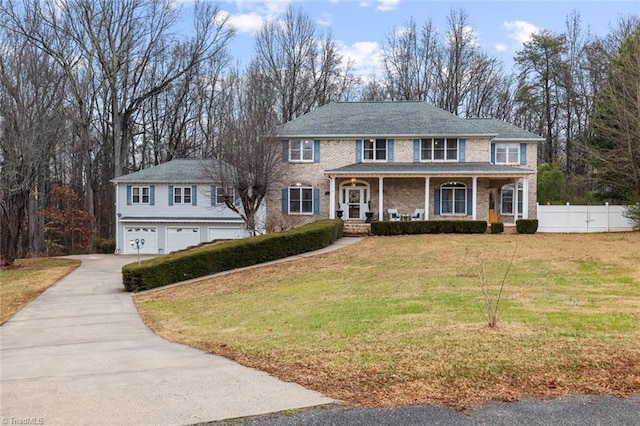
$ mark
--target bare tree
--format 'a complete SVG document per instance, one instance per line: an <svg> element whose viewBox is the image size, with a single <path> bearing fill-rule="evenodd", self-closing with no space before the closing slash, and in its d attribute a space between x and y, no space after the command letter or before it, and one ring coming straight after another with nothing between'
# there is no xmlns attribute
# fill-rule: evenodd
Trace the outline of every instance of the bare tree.
<svg viewBox="0 0 640 426"><path fill-rule="evenodd" d="M392 34L388 36L383 48L384 54L384 68L388 89L393 99L398 100L433 100L433 95L437 72L433 65L434 58L438 53L439 45L437 39L437 33L430 19L425 22L419 31L413 19L401 29L394 29Z"/></svg>
<svg viewBox="0 0 640 426"><path fill-rule="evenodd" d="M97 218L99 224L103 217L110 225L113 221L113 192L108 184L109 180L136 168L140 159L137 145L142 139L139 132L139 114L144 105L170 89L176 94L178 103L184 100L180 87L189 87L188 80L202 63L222 56L233 33L227 22L227 18L216 6L197 2L193 7L194 24L191 38L178 39L175 31L179 9L168 0L72 0L61 2L54 0L25 0L18 3L8 0L0 4L0 10L6 18L3 24L26 38L33 44L56 60L72 83L70 87L73 101L71 116L76 118L77 151L83 154L72 165L75 174L86 176L85 191L90 206L94 187L99 193L94 205L102 204ZM185 139L182 126L185 122L174 114L170 141L175 146L165 152L186 151L180 146ZM77 167L78 162L84 163L84 167ZM104 231L111 231L111 226L107 226Z"/></svg>
<svg viewBox="0 0 640 426"><path fill-rule="evenodd" d="M318 35L314 24L310 17L290 6L287 10L283 21L272 20L264 24L256 35L256 55L251 66L259 69L266 81L266 86L275 94L272 102L276 105L280 122L283 123L308 112L332 100L340 99L344 91L351 88L354 80L349 77L348 68L342 69L342 58L339 54L330 33L322 37Z"/></svg>
<svg viewBox="0 0 640 426"><path fill-rule="evenodd" d="M63 76L48 57L14 34L5 34L3 52L0 56L0 159L1 163L0 176L1 240L0 253L10 266L18 255L25 219L28 215L30 228L30 247L34 255L41 255L43 229L34 230L33 226L42 228L41 219L37 217L38 210L44 206L48 164L58 140L63 139L64 121L62 102L65 87Z"/></svg>
<svg viewBox="0 0 640 426"><path fill-rule="evenodd" d="M282 159L282 144L276 133L277 115L274 111L272 99L264 93L263 89L268 80L257 68L250 68L244 80L237 75L228 79L227 84L232 89L232 95L229 100L233 103L233 109L223 124L219 141L217 145L217 156L207 168L207 172L212 180L218 183L223 195L226 206L240 215L245 223L245 230L255 235L257 214L264 202L266 196L273 185L280 178ZM235 203L236 195L239 199L240 205Z"/></svg>

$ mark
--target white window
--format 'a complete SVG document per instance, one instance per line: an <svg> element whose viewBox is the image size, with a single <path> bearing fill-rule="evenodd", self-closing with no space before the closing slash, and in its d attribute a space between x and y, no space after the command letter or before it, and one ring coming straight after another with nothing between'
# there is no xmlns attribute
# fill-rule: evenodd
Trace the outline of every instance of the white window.
<svg viewBox="0 0 640 426"><path fill-rule="evenodd" d="M495 145L495 160L496 164L519 164L520 149L520 145L517 143L499 143Z"/></svg>
<svg viewBox="0 0 640 426"><path fill-rule="evenodd" d="M387 160L387 139L369 139L363 141L363 160L368 161L383 161Z"/></svg>
<svg viewBox="0 0 640 426"><path fill-rule="evenodd" d="M135 186L131 188L131 200L132 204L150 204L150 186Z"/></svg>
<svg viewBox="0 0 640 426"><path fill-rule="evenodd" d="M192 204L192 193L191 195L192 187L182 187L174 186L173 191L173 204Z"/></svg>
<svg viewBox="0 0 640 426"><path fill-rule="evenodd" d="M313 206L313 187L305 185L297 186L288 187L289 213L309 214L313 214L314 211Z"/></svg>
<svg viewBox="0 0 640 426"><path fill-rule="evenodd" d="M459 183L446 183L441 186L441 205L440 211L442 215L467 215L467 192L466 185Z"/></svg>
<svg viewBox="0 0 640 426"><path fill-rule="evenodd" d="M314 140L290 140L289 143L289 157L290 161L306 161L310 162L313 161L314 145Z"/></svg>
<svg viewBox="0 0 640 426"><path fill-rule="evenodd" d="M513 207L514 193L514 185L506 185L502 187L501 194L501 213L504 215L513 215L514 213ZM523 212L523 191L522 187L518 187L518 213L520 216Z"/></svg>
<svg viewBox="0 0 640 426"><path fill-rule="evenodd" d="M458 161L458 139L452 138L433 138L431 139L421 139L421 160L428 161Z"/></svg>

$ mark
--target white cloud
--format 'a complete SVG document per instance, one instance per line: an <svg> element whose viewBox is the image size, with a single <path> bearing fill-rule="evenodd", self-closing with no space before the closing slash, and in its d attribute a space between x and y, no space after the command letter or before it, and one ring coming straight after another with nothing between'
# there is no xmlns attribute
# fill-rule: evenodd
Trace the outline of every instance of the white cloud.
<svg viewBox="0 0 640 426"><path fill-rule="evenodd" d="M229 22L237 29L239 33L253 33L262 26L265 21L278 17L285 11L287 6L291 3L291 0L233 0L227 2L235 4L237 13L227 13L229 17Z"/></svg>
<svg viewBox="0 0 640 426"><path fill-rule="evenodd" d="M504 22L502 26L504 30L506 30L508 37L513 40L519 44L518 48L523 44L531 39L532 35L537 33L541 30L535 25L525 21L520 21L516 21Z"/></svg>
<svg viewBox="0 0 640 426"><path fill-rule="evenodd" d="M230 14L224 11L228 16L228 22L240 33L253 33L260 28L265 21L265 17L260 15L256 13L240 14Z"/></svg>
<svg viewBox="0 0 640 426"><path fill-rule="evenodd" d="M506 45L502 43L496 43L494 47L499 52L505 52L509 50L509 47Z"/></svg>
<svg viewBox="0 0 640 426"><path fill-rule="evenodd" d="M356 42L350 45L347 45L339 41L337 42L340 53L345 61L352 61L354 69L353 70L356 75L366 76L366 77L374 75L382 70L382 50L380 44L376 42L366 41Z"/></svg>
<svg viewBox="0 0 640 426"><path fill-rule="evenodd" d="M316 20L317 24L324 27L329 27L331 26L333 22L332 15L328 13L322 13Z"/></svg>
<svg viewBox="0 0 640 426"><path fill-rule="evenodd" d="M381 11L387 11L394 10L398 5L400 1L401 0L378 0L379 5L378 5L377 9Z"/></svg>

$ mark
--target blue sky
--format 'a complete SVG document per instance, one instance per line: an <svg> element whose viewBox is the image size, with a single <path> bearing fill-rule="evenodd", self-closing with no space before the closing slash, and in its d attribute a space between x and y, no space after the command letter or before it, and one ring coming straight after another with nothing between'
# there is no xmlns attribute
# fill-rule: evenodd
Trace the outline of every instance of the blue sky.
<svg viewBox="0 0 640 426"><path fill-rule="evenodd" d="M574 10L579 12L583 22L593 34L604 35L617 21L619 16L640 15L640 1L473 1L381 0L223 0L218 3L238 32L231 48L233 57L245 64L253 55L253 37L257 28L266 20L281 17L284 9L292 2L296 8L301 9L315 21L318 29L331 29L343 55L354 60L358 74L367 76L380 70L380 48L387 36L394 30L398 30L413 17L418 27L430 17L437 29L444 32L446 28L446 19L452 9L462 9L467 12L470 26L483 50L502 59L508 71L513 65L512 58L534 31L546 30L561 32L565 29L566 16Z"/></svg>

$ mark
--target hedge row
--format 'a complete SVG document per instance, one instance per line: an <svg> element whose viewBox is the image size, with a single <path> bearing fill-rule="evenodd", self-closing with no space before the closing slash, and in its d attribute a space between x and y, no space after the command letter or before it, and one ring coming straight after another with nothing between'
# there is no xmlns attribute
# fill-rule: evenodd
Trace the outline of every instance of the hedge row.
<svg viewBox="0 0 640 426"><path fill-rule="evenodd" d="M122 269L123 283L127 291L138 291L151 289L186 280L201 277L219 272L279 259L326 247L342 236L343 224L342 220L319 220L289 231L269 234L248 238L227 241L203 246L143 261L140 265L133 263L125 265Z"/></svg>
<svg viewBox="0 0 640 426"><path fill-rule="evenodd" d="M446 233L469 234L479 234L487 232L487 221L461 220L456 221L440 220L429 220L427 221L379 221L371 223L371 230L373 235L390 235L413 234L435 234Z"/></svg>

